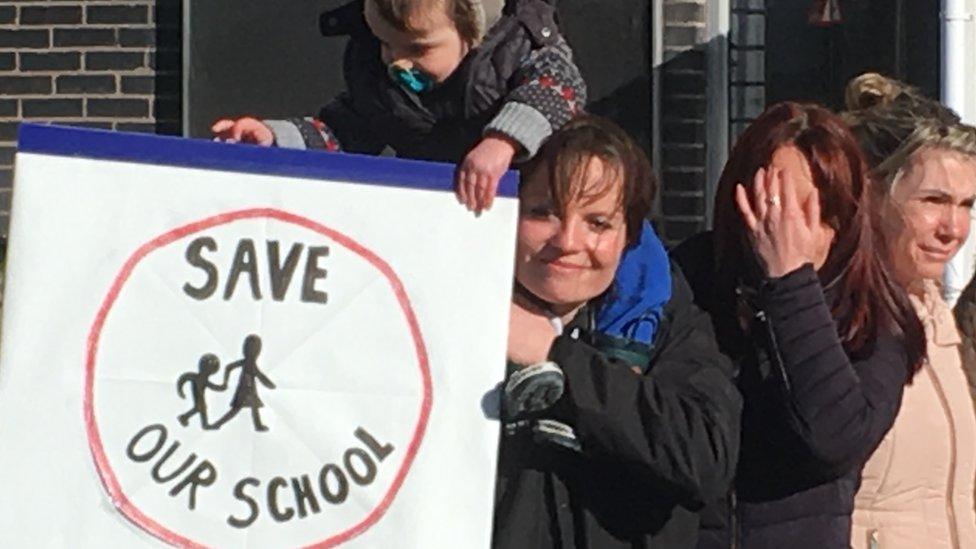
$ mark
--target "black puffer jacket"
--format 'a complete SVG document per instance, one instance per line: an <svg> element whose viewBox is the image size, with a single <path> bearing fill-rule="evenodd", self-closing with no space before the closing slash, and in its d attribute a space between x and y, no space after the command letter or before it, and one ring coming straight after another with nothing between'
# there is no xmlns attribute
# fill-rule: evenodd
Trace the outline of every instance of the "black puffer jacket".
<svg viewBox="0 0 976 549"><path fill-rule="evenodd" d="M732 383L730 362L718 351L707 317L692 304L689 288L680 273L673 270L672 299L664 308L662 324L655 338L651 366L645 375L636 374L629 365L607 359L589 343L590 314L584 309L554 343L549 358L563 367L568 389L558 404L560 419L574 428L582 446L581 454L535 441L523 434L503 436L499 452L493 547L500 548L598 548L693 547L697 537L699 508L727 490L736 461L741 400Z"/></svg>
<svg viewBox="0 0 976 549"><path fill-rule="evenodd" d="M840 549L849 547L853 498L860 481L860 470L892 424L900 406L903 387L908 380L907 357L903 346L891 334L881 333L870 355L853 360L844 353L816 271L809 265L778 279L765 280L754 299L755 314L748 334L739 327L735 297L716 295L711 234L703 233L685 242L671 254L688 275L698 305L711 316L721 349L732 358L738 370L737 383L743 395L742 446L735 484L735 515L741 548ZM717 521L702 535L708 547L730 547L733 517ZM713 521L726 514L711 508L705 516Z"/></svg>

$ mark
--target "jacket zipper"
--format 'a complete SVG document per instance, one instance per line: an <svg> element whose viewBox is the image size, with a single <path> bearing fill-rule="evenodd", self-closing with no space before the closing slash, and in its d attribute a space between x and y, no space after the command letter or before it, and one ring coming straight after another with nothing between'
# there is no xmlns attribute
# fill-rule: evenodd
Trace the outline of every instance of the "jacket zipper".
<svg viewBox="0 0 976 549"><path fill-rule="evenodd" d="M959 545L956 520L952 503L956 462L957 445L955 427L949 404L941 385L932 365L926 362L926 366L933 381L938 397L946 415L947 420L950 433L949 439L950 445L950 460L948 476L947 492L945 501L950 530L950 540L953 548L959 549Z"/></svg>
<svg viewBox="0 0 976 549"><path fill-rule="evenodd" d="M755 319L764 327L768 345L769 348L765 350L766 358L776 369L783 387L786 393L791 392L791 383L786 372L778 344L778 341L771 321L765 311L760 309L755 312ZM762 356L758 356L758 360L762 360Z"/></svg>
<svg viewBox="0 0 976 549"><path fill-rule="evenodd" d="M757 354L756 359L759 363L764 360L763 355L765 355L765 359L778 370L784 386L788 392L791 385L786 374L773 328L767 314L761 309L756 309L753 315L754 320L763 326L769 346L768 350L761 345L756 348ZM738 516L738 501L736 493L733 489L729 497L730 510L729 517L731 534L730 549L741 549L741 526Z"/></svg>

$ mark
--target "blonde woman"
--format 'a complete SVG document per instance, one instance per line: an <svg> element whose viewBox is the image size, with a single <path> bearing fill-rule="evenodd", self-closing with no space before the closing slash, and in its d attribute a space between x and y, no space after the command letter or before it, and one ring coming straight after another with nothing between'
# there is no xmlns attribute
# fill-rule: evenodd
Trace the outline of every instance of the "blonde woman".
<svg viewBox="0 0 976 549"><path fill-rule="evenodd" d="M957 116L943 105L925 98L908 86L872 73L856 78L847 88L848 112L844 115L862 144L875 175L882 234L891 271L896 281L906 288L925 329L927 359L906 389L894 424L863 468L860 488L856 494L851 546L857 549L976 548L976 512L974 508L974 477L976 473L976 417L960 355L961 338L951 311L941 294L940 283L946 264L960 248L968 234L971 210L976 194L976 129L960 123Z"/></svg>

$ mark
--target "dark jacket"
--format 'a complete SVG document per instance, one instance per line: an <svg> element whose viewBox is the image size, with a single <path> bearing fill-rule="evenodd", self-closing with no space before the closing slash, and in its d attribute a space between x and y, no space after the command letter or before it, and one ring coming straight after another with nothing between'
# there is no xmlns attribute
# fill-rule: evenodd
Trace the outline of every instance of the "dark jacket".
<svg viewBox="0 0 976 549"><path fill-rule="evenodd" d="M573 426L583 449L580 453L537 442L523 433L502 436L499 455L493 547L500 548L533 548L694 547L698 526L698 508L727 490L736 460L741 400L732 383L730 363L719 353L707 318L692 303L689 289L681 274L673 270L672 299L666 304L655 341L650 369L640 376L627 364L610 360L590 344L591 315L584 309L554 343L549 358L561 366L567 381L566 392L557 404L559 419Z"/></svg>
<svg viewBox="0 0 976 549"><path fill-rule="evenodd" d="M448 79L431 90L417 95L392 82L381 59L379 42L370 32L362 14L362 0L357 0L322 15L320 25L325 35L350 35L342 68L347 89L319 111L318 120L296 118L285 121L269 121L279 145L300 148L341 149L348 152L379 154L387 145L403 158L457 162L488 131L504 134L519 143L527 156L533 156L544 139L579 111L586 100L586 87L572 59L572 51L558 31L554 6L543 0L507 0L500 19L492 25L481 43L471 51ZM297 131L282 132L282 123L296 127ZM288 135L302 136L297 141Z"/></svg>
<svg viewBox="0 0 976 549"><path fill-rule="evenodd" d="M860 481L860 470L892 424L900 406L903 388L908 379L907 356L901 343L891 333L880 333L871 354L852 360L843 349L817 273L809 264L779 279L766 279L752 298L752 316L748 332L741 330L736 312L737 297L718 295L715 282L711 234L703 233L682 244L671 255L687 273L697 304L711 316L720 347L736 364L738 386L743 395L742 444L735 483L735 514L741 548L848 548L854 495ZM713 508L705 512L712 529L702 535L710 547L729 546L733 520L720 520L726 514Z"/></svg>

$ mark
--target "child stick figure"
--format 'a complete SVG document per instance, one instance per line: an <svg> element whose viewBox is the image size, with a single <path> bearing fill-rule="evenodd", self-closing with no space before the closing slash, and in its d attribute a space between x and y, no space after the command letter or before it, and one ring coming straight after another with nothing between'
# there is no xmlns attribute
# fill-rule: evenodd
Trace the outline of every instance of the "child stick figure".
<svg viewBox="0 0 976 549"><path fill-rule="evenodd" d="M211 383L208 378L218 371L220 366L219 360L214 354L206 353L200 359L198 365L198 373L187 372L180 376L177 382L177 390L180 397L185 398L183 387L188 382L191 386L191 394L193 402L193 408L185 413L178 416L178 421L184 426L188 426L189 418L198 413L201 418L201 425L203 429L211 429L216 428L208 423L207 414L207 406L205 394L207 388L221 391L226 389L226 382L222 385Z"/></svg>

